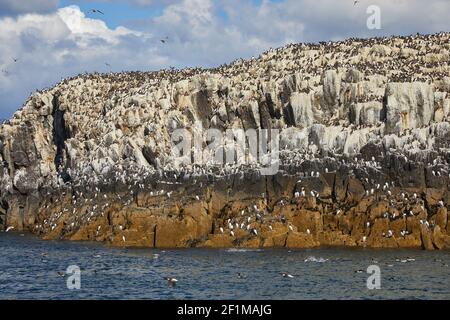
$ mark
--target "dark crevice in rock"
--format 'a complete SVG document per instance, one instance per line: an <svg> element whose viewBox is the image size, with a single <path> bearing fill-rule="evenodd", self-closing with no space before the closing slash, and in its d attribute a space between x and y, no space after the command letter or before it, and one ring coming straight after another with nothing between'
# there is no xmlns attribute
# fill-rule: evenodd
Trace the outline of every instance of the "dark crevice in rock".
<svg viewBox="0 0 450 320"><path fill-rule="evenodd" d="M210 234L214 234L215 228L215 221L214 219L211 225Z"/></svg>
<svg viewBox="0 0 450 320"><path fill-rule="evenodd" d="M6 215L8 211L9 207L9 205L7 201L6 200L2 200L0 203L0 230L4 230L6 227Z"/></svg>
<svg viewBox="0 0 450 320"><path fill-rule="evenodd" d="M142 153L145 159L149 164L155 168L157 168L157 162L156 160L158 155L149 147L148 146L144 146L142 150Z"/></svg>
<svg viewBox="0 0 450 320"><path fill-rule="evenodd" d="M109 226L112 226L110 212L107 212L109 213L105 216L107 217L107 222Z"/></svg>
<svg viewBox="0 0 450 320"><path fill-rule="evenodd" d="M268 109L269 113L272 118L279 119L281 118L281 115L279 111L275 109L275 105L270 94L271 93L266 93L265 96Z"/></svg>
<svg viewBox="0 0 450 320"><path fill-rule="evenodd" d="M64 113L66 112L60 110L59 102L56 94L53 98L53 141L56 147L56 152L54 162L56 168L60 176L65 183L71 180L70 175L66 171L66 166L65 162L64 153L66 149L65 141L70 138L70 131L66 126L64 118Z"/></svg>
<svg viewBox="0 0 450 320"><path fill-rule="evenodd" d="M283 112L284 118L285 121L287 126L292 127L290 126L295 126L295 119L293 109L291 104L289 102L284 108Z"/></svg>

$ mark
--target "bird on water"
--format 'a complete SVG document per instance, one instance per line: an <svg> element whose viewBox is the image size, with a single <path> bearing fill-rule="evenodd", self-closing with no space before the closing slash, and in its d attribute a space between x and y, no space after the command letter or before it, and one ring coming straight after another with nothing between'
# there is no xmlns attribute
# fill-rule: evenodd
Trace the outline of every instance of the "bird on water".
<svg viewBox="0 0 450 320"><path fill-rule="evenodd" d="M176 283L177 285L178 280L175 278L171 277L167 277L166 279L168 283L168 286L171 287L175 287Z"/></svg>

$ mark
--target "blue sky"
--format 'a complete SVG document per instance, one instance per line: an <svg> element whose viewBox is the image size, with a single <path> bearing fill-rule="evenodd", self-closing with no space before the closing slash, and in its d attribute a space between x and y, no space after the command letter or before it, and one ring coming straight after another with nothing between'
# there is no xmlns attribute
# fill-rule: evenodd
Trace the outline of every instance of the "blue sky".
<svg viewBox="0 0 450 320"><path fill-rule="evenodd" d="M369 37L450 31L450 0L361 0L357 6L353 6L353 0L124 0L0 0L0 118L9 118L26 100L33 91L54 85L63 78L85 72L103 72L129 70L156 70L173 66L180 68L190 66L212 67L241 58L255 56L272 47L279 47L291 42L314 42L326 40L339 40L351 37ZM370 30L366 27L367 7L373 4L380 6L382 26L381 30ZM88 12L94 8L103 11L104 15ZM170 37L165 45L159 41L166 36ZM20 59L15 63L13 58Z"/></svg>
<svg viewBox="0 0 450 320"><path fill-rule="evenodd" d="M161 16L163 13L164 5L160 4L146 6L133 4L132 2L126 1L103 2L93 1L77 1L61 0L58 7L61 8L74 4L78 5L83 12L88 12L92 9L97 9L106 14L103 16L98 14L92 13L89 14L90 17L101 18L111 28L115 28L119 26L125 26L129 23L135 20L147 19L153 17Z"/></svg>

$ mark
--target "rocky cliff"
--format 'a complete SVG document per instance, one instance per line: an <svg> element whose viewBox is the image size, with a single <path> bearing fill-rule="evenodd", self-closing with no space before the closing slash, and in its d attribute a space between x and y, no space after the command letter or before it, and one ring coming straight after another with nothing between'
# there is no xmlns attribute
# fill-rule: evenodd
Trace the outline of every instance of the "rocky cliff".
<svg viewBox="0 0 450 320"><path fill-rule="evenodd" d="M51 89L35 93L11 119L0 126L0 229L28 230L49 239L95 240L122 246L175 247L281 247L298 248L331 245L341 246L450 248L450 223L448 217L450 202L450 68L450 33L441 33L436 35L369 39L351 39L341 42L290 45L269 51L248 61L241 60L213 69L164 70L159 72L132 72L116 74L87 74L64 80ZM193 131L195 123L222 131L231 128L280 129L279 170L273 175L262 175L256 164L219 166L209 162L191 165L183 162L172 153L172 132L182 127Z"/></svg>

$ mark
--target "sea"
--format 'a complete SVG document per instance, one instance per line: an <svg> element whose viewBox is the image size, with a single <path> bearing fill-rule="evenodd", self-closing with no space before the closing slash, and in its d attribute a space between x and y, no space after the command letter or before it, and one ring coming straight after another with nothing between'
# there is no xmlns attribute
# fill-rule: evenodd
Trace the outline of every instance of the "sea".
<svg viewBox="0 0 450 320"><path fill-rule="evenodd" d="M381 299L450 299L450 251L431 251L398 249L324 248L299 250L277 249L181 249L165 250L109 247L103 243L41 240L33 235L1 232L0 237L0 299L42 299L61 300L110 299L169 300L173 299L196 300L264 300ZM170 285L167 277L176 278L176 285Z"/></svg>

